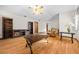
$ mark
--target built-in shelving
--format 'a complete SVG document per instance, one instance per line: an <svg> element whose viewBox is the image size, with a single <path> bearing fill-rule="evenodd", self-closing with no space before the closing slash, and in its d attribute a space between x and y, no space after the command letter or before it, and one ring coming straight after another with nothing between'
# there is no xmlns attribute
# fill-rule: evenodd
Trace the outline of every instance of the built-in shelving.
<svg viewBox="0 0 79 59"><path fill-rule="evenodd" d="M2 25L3 29L2 27L3 33L3 38L12 38L13 36L13 20L9 18L3 17L2 18Z"/></svg>

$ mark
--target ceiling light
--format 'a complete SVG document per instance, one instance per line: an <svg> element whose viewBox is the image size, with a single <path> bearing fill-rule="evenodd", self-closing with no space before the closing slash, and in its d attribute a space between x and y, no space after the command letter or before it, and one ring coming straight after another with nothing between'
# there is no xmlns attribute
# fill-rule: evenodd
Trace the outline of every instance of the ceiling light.
<svg viewBox="0 0 79 59"><path fill-rule="evenodd" d="M42 14L44 11L44 7L40 5L34 5L36 6L32 6L28 7L33 9L33 14L37 14L35 15Z"/></svg>

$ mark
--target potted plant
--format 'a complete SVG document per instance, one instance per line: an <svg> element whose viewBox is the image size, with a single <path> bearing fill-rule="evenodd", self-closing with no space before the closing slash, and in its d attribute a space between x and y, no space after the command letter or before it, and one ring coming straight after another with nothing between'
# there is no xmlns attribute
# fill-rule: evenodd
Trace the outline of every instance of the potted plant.
<svg viewBox="0 0 79 59"><path fill-rule="evenodd" d="M67 25L67 31L70 32L70 25Z"/></svg>

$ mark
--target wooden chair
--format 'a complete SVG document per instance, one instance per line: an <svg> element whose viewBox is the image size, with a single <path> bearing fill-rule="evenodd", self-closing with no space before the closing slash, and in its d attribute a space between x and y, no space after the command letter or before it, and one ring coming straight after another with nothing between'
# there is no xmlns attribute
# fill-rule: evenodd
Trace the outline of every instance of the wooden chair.
<svg viewBox="0 0 79 59"><path fill-rule="evenodd" d="M52 37L56 37L59 32L58 29L54 28L53 29L52 27L51 32L49 35Z"/></svg>

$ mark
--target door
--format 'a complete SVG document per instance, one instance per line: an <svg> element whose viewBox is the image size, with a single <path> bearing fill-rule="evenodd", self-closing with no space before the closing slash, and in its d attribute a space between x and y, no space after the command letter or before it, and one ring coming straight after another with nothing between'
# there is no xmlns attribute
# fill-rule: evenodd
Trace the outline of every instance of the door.
<svg viewBox="0 0 79 59"><path fill-rule="evenodd" d="M48 22L46 25L46 34L48 31Z"/></svg>
<svg viewBox="0 0 79 59"><path fill-rule="evenodd" d="M34 32L37 33L38 33L38 22L34 22Z"/></svg>
<svg viewBox="0 0 79 59"><path fill-rule="evenodd" d="M28 27L30 35L31 34L33 34L33 22L28 22Z"/></svg>

